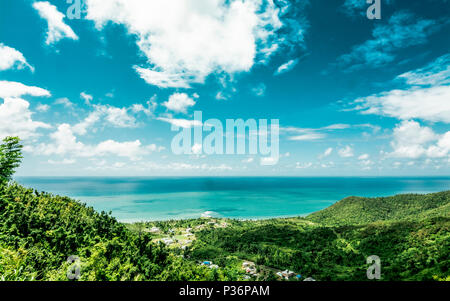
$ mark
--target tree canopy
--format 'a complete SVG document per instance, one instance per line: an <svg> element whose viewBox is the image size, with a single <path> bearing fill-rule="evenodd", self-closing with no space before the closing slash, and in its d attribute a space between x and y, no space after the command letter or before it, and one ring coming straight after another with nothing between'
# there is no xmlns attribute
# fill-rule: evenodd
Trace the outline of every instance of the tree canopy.
<svg viewBox="0 0 450 301"><path fill-rule="evenodd" d="M23 146L22 146L18 137L5 137L0 145L0 182L3 183L10 181L12 176L14 173L16 168L20 166L21 161L23 157L22 154L22 150Z"/></svg>

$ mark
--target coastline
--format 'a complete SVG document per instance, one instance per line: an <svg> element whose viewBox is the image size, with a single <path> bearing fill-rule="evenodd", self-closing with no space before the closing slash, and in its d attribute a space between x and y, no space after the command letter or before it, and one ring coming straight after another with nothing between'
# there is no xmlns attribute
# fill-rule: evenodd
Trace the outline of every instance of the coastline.
<svg viewBox="0 0 450 301"><path fill-rule="evenodd" d="M16 179L24 186L58 195L68 196L94 208L98 212L110 212L119 221L124 223L196 219L208 212L213 213L213 217L241 220L259 220L281 218L303 217L329 207L344 198L354 195L364 197L378 197L409 193L426 194L446 190L450 185L450 177L394 178L378 177L372 178L322 177L318 178L290 177L240 177L236 178L212 177L143 178L137 177L130 178L126 177L102 178L104 177L50 178L43 177L35 178L18 178Z"/></svg>

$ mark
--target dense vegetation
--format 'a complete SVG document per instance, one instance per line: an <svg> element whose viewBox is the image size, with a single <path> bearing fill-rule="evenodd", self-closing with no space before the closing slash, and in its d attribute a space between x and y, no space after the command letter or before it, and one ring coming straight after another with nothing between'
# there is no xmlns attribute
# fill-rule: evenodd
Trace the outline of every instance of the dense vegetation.
<svg viewBox="0 0 450 301"><path fill-rule="evenodd" d="M226 269L212 270L184 260L169 250L162 243L154 243L150 234L131 231L105 212L99 213L81 203L66 197L55 196L25 188L15 183L10 183L9 179L21 158L18 138L6 138L0 149L1 166L0 203L0 280L68 280L67 273L80 267L79 280L88 280L226 280L230 278ZM72 263L66 260L71 256L80 259Z"/></svg>
<svg viewBox="0 0 450 301"><path fill-rule="evenodd" d="M307 219L296 218L259 221L235 222L232 228L202 231L192 248L193 257L208 258L216 262L227 256L234 255L240 258L253 261L258 264L280 269L289 269L306 276L321 280L366 280L366 258L372 254L381 257L383 280L423 280L444 279L450 275L450 216L435 216L434 211L431 217L410 218L387 221L378 221L368 224L362 224L334 226L312 223ZM450 192L433 195L439 198L444 195L449 201Z"/></svg>
<svg viewBox="0 0 450 301"><path fill-rule="evenodd" d="M6 138L0 149L0 280L68 280L79 267L79 280L241 280L245 279L276 280L275 272L288 269L307 277L312 277L318 280L366 280L367 256L374 255L380 256L382 267L382 280L450 280L450 191L426 195L404 195L382 198L347 198L326 209L304 218L275 219L256 221L245 221L218 219L198 219L177 221L122 224L105 212L98 213L78 201L25 188L9 180L21 158L20 147L18 138ZM243 260L256 262L258 273L249 278L242 269ZM199 263L206 260L213 261L217 268L209 268ZM168 238L177 242L170 245ZM78 259L68 262L69 257Z"/></svg>
<svg viewBox="0 0 450 301"><path fill-rule="evenodd" d="M392 197L366 198L356 197L348 197L321 211L311 214L307 219L315 222L331 226L348 225L358 225L372 223L378 221L398 220L402 219L416 220L420 217L426 217L440 215L445 216L449 216L450 193L446 192L424 195L411 194L399 195Z"/></svg>

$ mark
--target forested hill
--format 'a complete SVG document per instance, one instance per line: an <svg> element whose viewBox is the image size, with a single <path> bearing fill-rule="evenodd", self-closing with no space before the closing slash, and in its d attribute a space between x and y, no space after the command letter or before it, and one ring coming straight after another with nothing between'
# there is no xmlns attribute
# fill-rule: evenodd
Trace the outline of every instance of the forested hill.
<svg viewBox="0 0 450 301"><path fill-rule="evenodd" d="M68 258L78 258L81 266L80 280L110 281L115 280L191 280L198 279L209 280L228 279L223 271L212 271L182 259L171 252L162 244L152 242L152 236L147 233L137 233L129 230L122 224L105 212L97 213L94 209L72 199L39 192L25 188L15 183L9 184L0 184L0 280L68 280L67 272L76 268L77 262L68 263Z"/></svg>
<svg viewBox="0 0 450 301"><path fill-rule="evenodd" d="M319 223L332 226L345 225L359 225L366 224L378 221L399 220L416 220L439 215L450 217L450 190L444 192L434 193L425 195L413 194L406 194L387 197L370 198L356 197L348 197L325 209L309 215L306 219Z"/></svg>
<svg viewBox="0 0 450 301"><path fill-rule="evenodd" d="M75 200L28 189L14 183L2 183L0 187L0 280L68 280L67 272L75 266L66 261L70 256L78 258L81 269L79 280L243 280L249 277L242 268L243 261L248 260L255 262L260 272L249 279L258 280L277 279L274 272L288 269L319 280L366 280L366 257L375 254L383 258L383 280L421 280L448 279L450 264L450 222L449 207L450 191L426 195L402 195L393 197L371 199L351 197L306 218L277 219L254 221L242 221L223 219L205 219L124 225L106 213L100 213ZM214 262L218 268L210 268L199 263L206 260ZM192 242L185 249L178 245L187 238ZM158 235L149 232L155 225L162 230ZM168 246L161 242L167 238L178 242Z"/></svg>

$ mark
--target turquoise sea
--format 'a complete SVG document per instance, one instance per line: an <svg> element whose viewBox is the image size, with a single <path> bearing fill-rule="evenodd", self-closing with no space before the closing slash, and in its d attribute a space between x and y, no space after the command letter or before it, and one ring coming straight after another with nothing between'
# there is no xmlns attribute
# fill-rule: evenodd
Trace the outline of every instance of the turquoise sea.
<svg viewBox="0 0 450 301"><path fill-rule="evenodd" d="M450 177L428 178L392 178L388 177L366 178L285 178L281 177L271 178L256 177L190 178L60 178L21 177L16 179L21 184L39 190L72 197L86 203L99 211L111 212L119 221L130 222L148 220L159 220L197 218L203 215L243 219L255 219L275 217L301 216L320 210L347 196L363 196L367 197L386 196L404 193L426 193L450 190Z"/></svg>

